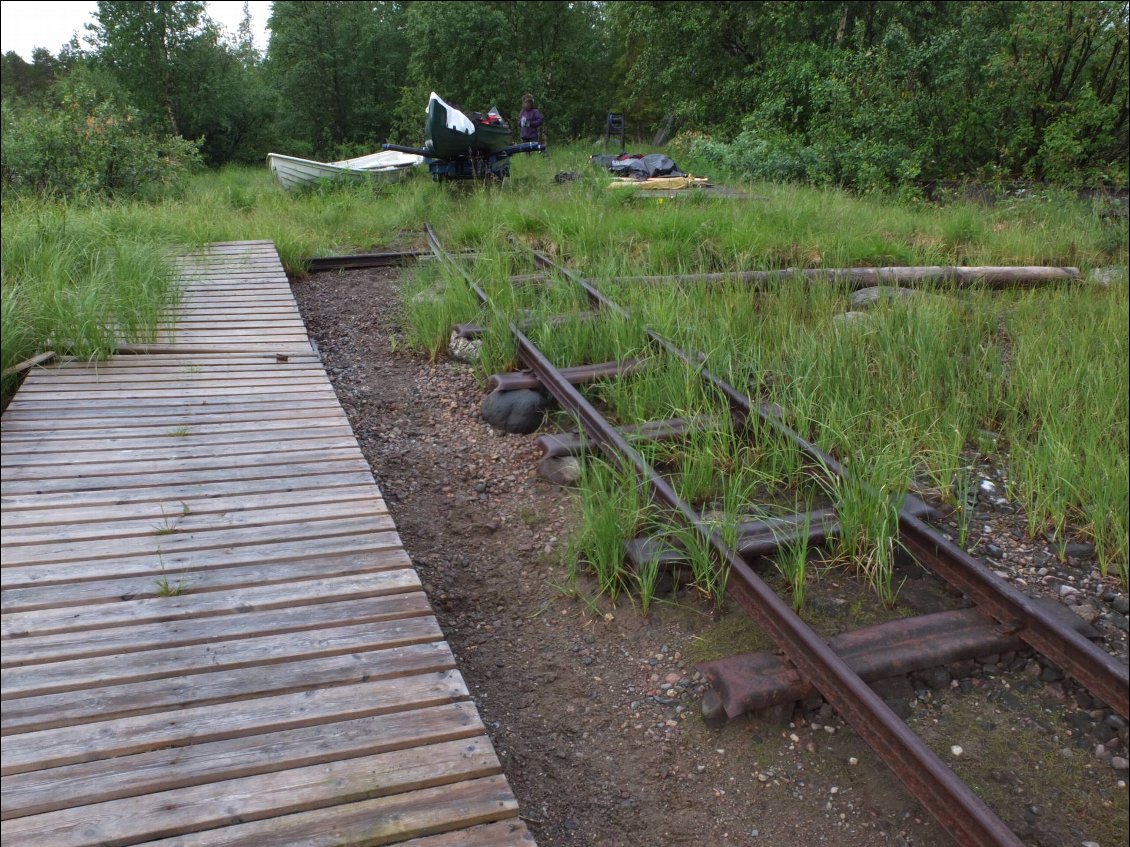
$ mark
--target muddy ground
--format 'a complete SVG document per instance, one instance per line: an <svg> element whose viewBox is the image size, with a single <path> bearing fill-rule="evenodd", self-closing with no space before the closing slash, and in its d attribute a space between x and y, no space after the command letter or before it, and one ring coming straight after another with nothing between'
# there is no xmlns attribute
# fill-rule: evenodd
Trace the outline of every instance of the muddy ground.
<svg viewBox="0 0 1130 847"><path fill-rule="evenodd" d="M646 617L628 600L615 607L569 595L565 551L575 506L573 494L537 478L535 437L497 434L479 418L480 387L469 367L450 361L430 362L406 350L400 327L399 270L316 274L293 284L299 305L499 753L526 820L542 847L657 845L947 845L953 843L851 730L828 710L798 711L778 722L743 718L712 731L699 716L700 682L694 662L763 647L768 643L738 608L715 612L699 598L685 596L655 605ZM920 680L902 681L885 690L916 731L1031 845L1127 844L1127 808L1125 726L1031 657L1011 655L968 667L935 690ZM1125 656L1125 634L1109 604L1126 601L1114 583L1095 579L1092 563L1056 563L1009 525L1008 510L977 520L974 532L993 535L996 568L1058 593L1048 574L1075 573L1112 650ZM828 634L865 624L871 600L843 571L828 571L812 587L812 624ZM916 577L909 596L960 604L928 577Z"/></svg>

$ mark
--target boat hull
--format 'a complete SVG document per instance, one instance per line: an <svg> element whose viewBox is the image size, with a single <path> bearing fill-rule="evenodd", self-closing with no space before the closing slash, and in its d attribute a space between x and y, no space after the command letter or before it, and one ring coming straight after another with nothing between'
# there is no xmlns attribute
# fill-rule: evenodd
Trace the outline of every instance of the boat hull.
<svg viewBox="0 0 1130 847"><path fill-rule="evenodd" d="M272 153L267 156L268 164L276 180L284 189L293 190L314 187L329 182L371 183L376 184L399 182L407 177L416 163L393 165L374 164L367 167L359 167L342 162L325 163ZM369 160L373 157L362 157Z"/></svg>
<svg viewBox="0 0 1130 847"><path fill-rule="evenodd" d="M447 104L433 94L428 104L424 130L425 147L434 158L445 160L461 159L473 155L491 155L511 145L510 128L507 124L491 125L472 122L459 112L460 121L449 117ZM451 127L452 123L470 124L474 129L470 134Z"/></svg>

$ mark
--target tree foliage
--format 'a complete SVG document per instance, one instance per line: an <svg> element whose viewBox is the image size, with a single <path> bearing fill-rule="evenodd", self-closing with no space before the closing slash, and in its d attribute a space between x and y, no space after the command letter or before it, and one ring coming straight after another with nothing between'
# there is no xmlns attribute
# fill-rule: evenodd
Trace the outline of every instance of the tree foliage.
<svg viewBox="0 0 1130 847"><path fill-rule="evenodd" d="M406 35L411 49L399 115L401 134L418 139L428 93L433 90L450 101L481 112L496 105L505 117L513 117L520 111L522 94L532 92L552 131L567 139L595 131L601 126L614 94L609 78L611 64L598 3L585 2L510 0L474 3L422 2L408 4L404 14Z"/></svg>
<svg viewBox="0 0 1130 847"><path fill-rule="evenodd" d="M782 2L722 2L707 7L691 3L612 3L609 15L621 53L617 70L628 104L652 113L677 112L690 124L715 136L698 146L704 153L754 175L870 187L964 174L1125 183L1127 138L1127 2Z"/></svg>
<svg viewBox="0 0 1130 847"><path fill-rule="evenodd" d="M328 158L372 151L385 139L419 145L424 107L430 90L473 112L495 106L512 118L526 92L535 95L553 141L598 135L608 111L625 112L632 127L678 124L703 154L752 176L846 185L865 190L961 176L1127 184L1130 3L1125 0L969 0L838 0L621 1L514 0L378 2L284 0L273 4L267 54L256 53L246 21L242 33L226 35L197 0L100 1L86 50L55 57L38 50L30 63L10 53L1 62L5 102L32 102L80 66L104 71L150 129L199 140L207 162L258 161L267 150Z"/></svg>
<svg viewBox="0 0 1130 847"><path fill-rule="evenodd" d="M104 86L97 73L83 70L63 78L51 90L47 108L4 100L2 108L2 142L0 146L0 183L5 191L56 197L151 197L179 190L182 176L200 163L196 145L172 133L150 131L144 118Z"/></svg>
<svg viewBox="0 0 1130 847"><path fill-rule="evenodd" d="M249 61L245 48L225 40L223 30L207 16L204 3L196 0L100 0L93 24L88 24L92 63L109 71L116 78L133 104L154 129L201 140L201 149L207 161L215 164L234 159L259 158L265 151L257 148L274 109L270 91L261 82L256 56Z"/></svg>
<svg viewBox="0 0 1130 847"><path fill-rule="evenodd" d="M354 152L359 145L368 152L388 137L409 53L402 29L400 4L387 2L361 2L293 0L274 3L269 23L272 35L266 62L267 80L279 96L278 129L281 137L293 141L292 153L321 155Z"/></svg>

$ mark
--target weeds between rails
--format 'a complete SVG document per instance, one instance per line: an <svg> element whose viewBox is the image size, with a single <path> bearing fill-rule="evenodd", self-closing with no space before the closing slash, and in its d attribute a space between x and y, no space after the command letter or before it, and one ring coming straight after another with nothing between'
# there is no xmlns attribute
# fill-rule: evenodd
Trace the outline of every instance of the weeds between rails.
<svg viewBox="0 0 1130 847"><path fill-rule="evenodd" d="M898 774L916 796L953 833L983 844L1019 843L1014 834L940 762L936 755L911 735L891 711L799 618L789 612L710 521L704 518L586 397L513 321L506 322L520 359L567 412L575 416L595 445L669 510L695 541L721 565L722 585L728 568L738 576L730 590L763 628L770 630L778 647ZM1127 716L1125 669L1070 628L1062 625L1006 583L987 578L975 561L916 519L913 508L898 507L897 521L909 547L1000 621L1021 620L1022 638L1077 675L1098 695ZM723 393L734 412L744 420L755 418L793 444L811 461L821 465L829 479L847 480L856 474L782 423L782 411L769 411L697 365L695 358L649 328L646 338ZM628 312L594 287L541 254L529 252L541 267L554 269L583 291L602 315L611 311L630 321ZM472 290L485 309L500 315L500 311L468 270L443 249L429 225L426 236L437 257Z"/></svg>
<svg viewBox="0 0 1130 847"><path fill-rule="evenodd" d="M1009 470L1009 497L1022 502L1032 538L1049 531L1093 540L1103 574L1114 570L1127 582L1127 414L1126 287L995 294L969 290L887 304L862 328L838 325L830 317L844 308L848 292L834 286L778 285L756 296L741 286L712 287L708 295L690 288L606 288L639 318L582 319L583 304L571 283L511 287L508 276L530 270L500 253L488 259L482 284L496 304L497 314L483 319L471 294L437 267L421 269L411 287L409 314L415 346L436 352L446 344L449 325L466 320L486 323L480 367L483 376L513 367L514 355L504 319L574 312L576 321L533 323L528 336L561 367L648 354L644 322L686 347L707 350L707 365L733 384L749 386L761 400L792 410L799 433L858 470L847 484L813 471L791 446L764 432L746 441L725 430L693 434L674 458L663 444L641 447L657 465L669 466L681 496L734 524L752 513L718 508L742 500L735 492L785 492L789 510L821 498L834 502L844 527L835 551L842 560L855 562L884 601L893 600L892 568L898 493L913 488L960 509L972 474L970 448L985 450L979 460L1004 463ZM711 408L696 377L683 367L658 363L636 378L596 384L589 394L617 425L704 414ZM582 489L588 517L577 535L582 557L616 526L637 534L657 518L633 507L621 515L622 490L604 470L587 474ZM622 572L601 579L602 590L613 596L639 578ZM717 587L704 575L698 586L712 596ZM1040 341L1049 329L1059 333L1052 345ZM617 518L597 517L601 501ZM1079 349L1092 351L1085 364L1074 358Z"/></svg>
<svg viewBox="0 0 1130 847"><path fill-rule="evenodd" d="M308 256L392 244L428 212L461 244L487 249L513 234L567 254L603 279L620 274L749 267L1016 262L1089 265L1126 263L1126 232L1097 223L1088 206L1050 194L993 208L913 206L793 186L758 185L756 203L695 200L642 204L604 190L604 181L583 163L588 151L577 148L521 164L509 186L455 193L421 179L376 196L371 190L345 189L295 196L276 189L265 170L231 168L193 178L183 196L155 203L61 204L43 201L4 202L2 343L5 368L60 340L63 352L96 357L112 346L110 325L127 341L145 341L176 290L165 257L177 249L219 240L272 238L289 270L300 273ZM845 302L843 289L781 285L754 298L741 286L713 287L708 298L689 290L637 286L609 290L635 314L685 346L707 351L712 369L793 410L819 444L847 459L890 445L892 476L919 480L948 502L969 475L969 451L988 444L981 458L1008 465L1010 497L1023 504L1029 534L1053 533L1061 547L1072 537L1094 540L1102 570L1128 578L1127 287L1124 279L1108 287L993 295L963 294L968 310L931 303L887 308L866 333L836 333L827 318ZM635 327L578 323L539 331L568 359L597 361L643 347ZM410 311L419 347L440 350L450 325L479 311L470 293L448 285L443 296ZM513 309L543 307L549 312L580 307L576 291L554 284L538 296L559 302L530 302L534 288L513 294ZM504 332L488 332L486 367L502 370L510 356ZM552 186L553 170L576 166L590 175L566 187ZM616 403L641 404L631 392ZM511 270L498 264L496 283ZM491 295L509 296L496 284Z"/></svg>

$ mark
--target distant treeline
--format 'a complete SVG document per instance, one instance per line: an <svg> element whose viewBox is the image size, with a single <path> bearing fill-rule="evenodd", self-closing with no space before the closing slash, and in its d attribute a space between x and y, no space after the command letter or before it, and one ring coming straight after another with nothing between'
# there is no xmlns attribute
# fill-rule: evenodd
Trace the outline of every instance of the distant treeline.
<svg viewBox="0 0 1130 847"><path fill-rule="evenodd" d="M47 132L49 106L88 111L102 127L115 127L114 118L174 149L173 137L191 140L205 163L260 162L267 151L331 159L374 150L385 140L418 145L429 90L472 111L497 105L505 116L515 116L524 93L532 92L546 115L550 142L599 136L609 111L626 113L630 132L663 130L704 155L749 176L873 188L960 177L1126 185L1128 165L1128 2L652 2L427 2L274 2L269 22L271 40L264 54L254 49L248 15L236 33L228 33L208 17L204 2L101 2L85 37L58 51L37 50L30 63L11 52L2 57L5 151L11 141L26 159L37 151L27 133ZM5 155L4 186L32 185L13 169L29 165ZM80 130L86 113L70 129L55 127L57 134Z"/></svg>

